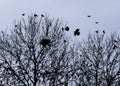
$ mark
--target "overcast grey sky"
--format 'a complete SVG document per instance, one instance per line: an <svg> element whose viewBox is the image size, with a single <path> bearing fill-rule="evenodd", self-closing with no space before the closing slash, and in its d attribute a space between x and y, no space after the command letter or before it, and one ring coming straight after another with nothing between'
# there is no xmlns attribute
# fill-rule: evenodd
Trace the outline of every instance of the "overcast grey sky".
<svg viewBox="0 0 120 86"><path fill-rule="evenodd" d="M12 24L13 26L13 21L21 18L21 14L24 13L28 15L29 15L32 13L39 13L37 14L45 13L49 14L52 17L54 17L62 19L66 22L67 20L69 27L70 25L71 30L73 30L76 28L80 28L81 32L81 36L85 36L88 32L89 31L94 31L98 29L102 29L101 30L105 29L107 33L115 32L120 33L120 0L0 0L0 29L11 28ZM87 18L87 15L91 15L91 18ZM100 23L96 25L95 22L97 21Z"/></svg>

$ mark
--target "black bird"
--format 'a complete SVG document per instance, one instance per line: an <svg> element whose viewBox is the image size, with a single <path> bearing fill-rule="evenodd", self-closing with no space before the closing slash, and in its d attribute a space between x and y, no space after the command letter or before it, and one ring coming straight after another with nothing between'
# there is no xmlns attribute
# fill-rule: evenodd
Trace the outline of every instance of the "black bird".
<svg viewBox="0 0 120 86"><path fill-rule="evenodd" d="M64 42L67 42L65 39Z"/></svg>
<svg viewBox="0 0 120 86"><path fill-rule="evenodd" d="M24 12L22 15L23 16L25 16Z"/></svg>
<svg viewBox="0 0 120 86"><path fill-rule="evenodd" d="M34 17L37 17L39 15L35 14L34 13Z"/></svg>
<svg viewBox="0 0 120 86"><path fill-rule="evenodd" d="M103 33L105 33L105 30L103 30Z"/></svg>
<svg viewBox="0 0 120 86"><path fill-rule="evenodd" d="M80 34L80 32L77 32L78 37Z"/></svg>
<svg viewBox="0 0 120 86"><path fill-rule="evenodd" d="M62 32L64 30L63 26L62 28Z"/></svg>
<svg viewBox="0 0 120 86"><path fill-rule="evenodd" d="M41 17L44 17L43 13L42 15L41 13Z"/></svg>
<svg viewBox="0 0 120 86"><path fill-rule="evenodd" d="M69 31L69 27L67 25L65 28L66 31Z"/></svg>
<svg viewBox="0 0 120 86"><path fill-rule="evenodd" d="M48 39L42 39L40 43L43 47L46 47L47 45L50 46L50 40Z"/></svg>
<svg viewBox="0 0 120 86"><path fill-rule="evenodd" d="M14 26L17 27L17 25Z"/></svg>
<svg viewBox="0 0 120 86"><path fill-rule="evenodd" d="M79 29L76 29L77 32L79 32Z"/></svg>
<svg viewBox="0 0 120 86"><path fill-rule="evenodd" d="M86 16L89 18L92 16L90 15Z"/></svg>
<svg viewBox="0 0 120 86"><path fill-rule="evenodd" d="M76 29L74 32L74 36L79 36L80 34L79 29Z"/></svg>
<svg viewBox="0 0 120 86"><path fill-rule="evenodd" d="M98 24L100 22L95 22L95 24Z"/></svg>
<svg viewBox="0 0 120 86"><path fill-rule="evenodd" d="M97 30L94 32L98 33L100 31Z"/></svg>

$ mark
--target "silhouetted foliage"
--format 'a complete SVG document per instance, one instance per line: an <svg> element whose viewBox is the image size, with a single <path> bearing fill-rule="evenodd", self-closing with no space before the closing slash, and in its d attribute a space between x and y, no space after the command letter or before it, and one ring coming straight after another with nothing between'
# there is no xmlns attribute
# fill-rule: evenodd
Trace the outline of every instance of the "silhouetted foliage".
<svg viewBox="0 0 120 86"><path fill-rule="evenodd" d="M27 20L25 16L21 21L16 24L15 25L14 29L9 34L5 32L1 32L0 39L0 66L1 68L0 73L0 77L1 85L3 84L6 86L42 86L40 85L47 86L45 85L53 86L57 86L66 85L68 84L71 77L71 73L74 71L72 65L73 67L72 60L74 59L74 55L70 55L72 54L72 46L69 45L69 41L67 39L64 35L64 32L60 28L65 27L59 19L54 20L46 16L40 16L45 18L39 18L39 16L34 14L35 15L28 16Z"/></svg>
<svg viewBox="0 0 120 86"><path fill-rule="evenodd" d="M34 14L33 15L26 17L28 18L22 17L21 21L16 24L13 25L15 25L13 30L9 33L2 31L1 30L0 37L0 85L9 86L119 86L120 84L120 39L119 35L115 34L111 34L109 37L105 36L106 34L104 29L101 33L98 29L94 34L89 34L87 39L83 40L82 42L78 40L77 43L72 44L67 38L64 34L64 30L69 31L69 26L65 27L62 22L58 19L55 20L43 15L39 16ZM74 32L74 36L79 36L80 34L80 29L76 29ZM43 17L45 18L40 18Z"/></svg>
<svg viewBox="0 0 120 86"><path fill-rule="evenodd" d="M81 86L85 86L83 85L90 86L119 86L120 76L120 37L116 34L112 34L111 37L105 37L105 34L100 32L96 34L89 34L87 40L85 40L79 44L79 56L77 57L76 64L77 64L79 69L74 75L75 82L77 86L81 84ZM117 43L113 41L116 40L117 40Z"/></svg>
<svg viewBox="0 0 120 86"><path fill-rule="evenodd" d="M17 25L14 26L17 27Z"/></svg>

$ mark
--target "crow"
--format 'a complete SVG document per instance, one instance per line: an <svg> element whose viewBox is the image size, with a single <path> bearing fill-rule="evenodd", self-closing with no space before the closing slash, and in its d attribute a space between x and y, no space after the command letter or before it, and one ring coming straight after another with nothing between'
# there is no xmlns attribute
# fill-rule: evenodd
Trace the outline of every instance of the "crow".
<svg viewBox="0 0 120 86"><path fill-rule="evenodd" d="M67 42L65 39L64 42Z"/></svg>
<svg viewBox="0 0 120 86"><path fill-rule="evenodd" d="M24 12L22 15L23 16L25 16Z"/></svg>
<svg viewBox="0 0 120 86"><path fill-rule="evenodd" d="M17 25L14 26L17 27Z"/></svg>
<svg viewBox="0 0 120 86"><path fill-rule="evenodd" d="M79 29L76 29L77 32L79 32Z"/></svg>
<svg viewBox="0 0 120 86"><path fill-rule="evenodd" d="M103 33L105 33L105 30L103 30Z"/></svg>
<svg viewBox="0 0 120 86"><path fill-rule="evenodd" d="M92 16L90 15L86 16L89 18Z"/></svg>
<svg viewBox="0 0 120 86"><path fill-rule="evenodd" d="M35 14L34 13L34 17L37 17L39 15Z"/></svg>
<svg viewBox="0 0 120 86"><path fill-rule="evenodd" d="M41 13L41 17L44 17L43 13L42 15Z"/></svg>
<svg viewBox="0 0 120 86"><path fill-rule="evenodd" d="M67 25L65 28L66 31L69 31L69 27Z"/></svg>
<svg viewBox="0 0 120 86"><path fill-rule="evenodd" d="M75 35L79 36L80 34L79 29L76 29L74 32L74 36L77 36Z"/></svg>
<svg viewBox="0 0 120 86"><path fill-rule="evenodd" d="M115 39L114 42L117 42Z"/></svg>
<svg viewBox="0 0 120 86"><path fill-rule="evenodd" d="M62 28L62 32L64 30L63 26Z"/></svg>
<svg viewBox="0 0 120 86"><path fill-rule="evenodd" d="M94 32L98 33L100 31L97 30Z"/></svg>
<svg viewBox="0 0 120 86"><path fill-rule="evenodd" d="M100 22L95 22L95 24L98 24Z"/></svg>

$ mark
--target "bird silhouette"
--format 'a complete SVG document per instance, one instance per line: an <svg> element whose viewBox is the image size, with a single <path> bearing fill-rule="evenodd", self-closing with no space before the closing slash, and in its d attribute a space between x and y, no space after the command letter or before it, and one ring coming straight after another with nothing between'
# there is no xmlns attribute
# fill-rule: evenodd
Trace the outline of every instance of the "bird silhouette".
<svg viewBox="0 0 120 86"><path fill-rule="evenodd" d="M100 31L97 30L94 32L98 33Z"/></svg>
<svg viewBox="0 0 120 86"><path fill-rule="evenodd" d="M67 42L65 39L64 42Z"/></svg>
<svg viewBox="0 0 120 86"><path fill-rule="evenodd" d="M41 13L41 17L44 17L43 13L42 15Z"/></svg>
<svg viewBox="0 0 120 86"><path fill-rule="evenodd" d="M65 28L66 31L69 31L69 27L67 25Z"/></svg>
<svg viewBox="0 0 120 86"><path fill-rule="evenodd" d="M105 30L103 30L103 33L105 33Z"/></svg>
<svg viewBox="0 0 120 86"><path fill-rule="evenodd" d="M76 29L77 33L79 30L80 29Z"/></svg>
<svg viewBox="0 0 120 86"><path fill-rule="evenodd" d="M62 32L64 30L63 26L62 28Z"/></svg>
<svg viewBox="0 0 120 86"><path fill-rule="evenodd" d="M79 29L76 29L74 32L74 36L79 36L80 34Z"/></svg>
<svg viewBox="0 0 120 86"><path fill-rule="evenodd" d="M17 25L14 26L17 27Z"/></svg>
<svg viewBox="0 0 120 86"><path fill-rule="evenodd" d="M39 15L35 14L34 13L34 17L37 17Z"/></svg>
<svg viewBox="0 0 120 86"><path fill-rule="evenodd" d="M90 15L86 16L89 18L92 16Z"/></svg>
<svg viewBox="0 0 120 86"><path fill-rule="evenodd" d="M46 47L47 45L50 46L50 40L48 39L42 39L40 43L43 47Z"/></svg>
<svg viewBox="0 0 120 86"><path fill-rule="evenodd" d="M23 16L25 16L24 12L22 15Z"/></svg>
<svg viewBox="0 0 120 86"><path fill-rule="evenodd" d="M98 24L100 22L95 22L95 24Z"/></svg>

